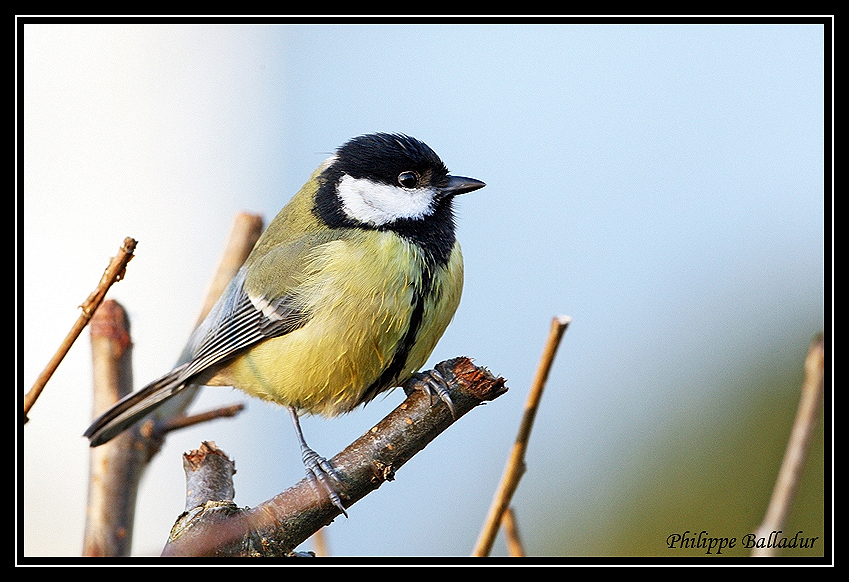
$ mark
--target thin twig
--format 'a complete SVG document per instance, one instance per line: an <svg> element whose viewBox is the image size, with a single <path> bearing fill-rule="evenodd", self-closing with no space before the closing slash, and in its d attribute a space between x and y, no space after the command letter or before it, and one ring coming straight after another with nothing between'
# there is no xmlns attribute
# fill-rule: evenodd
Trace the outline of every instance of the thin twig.
<svg viewBox="0 0 849 582"><path fill-rule="evenodd" d="M824 337L820 335L812 341L804 365L805 374L796 416L785 453L765 516L756 536L760 538L767 538L771 533L780 531L784 525L796 494L807 457L811 438L817 423L824 387ZM755 547L751 556L768 557L776 555L776 547Z"/></svg>
<svg viewBox="0 0 849 582"><path fill-rule="evenodd" d="M525 557L525 553L524 548L518 528L516 517L512 507L508 507L504 512L501 523L505 536L508 552L511 557Z"/></svg>
<svg viewBox="0 0 849 582"><path fill-rule="evenodd" d="M503 514L510 502L525 469L524 459L530 434L545 384L558 347L561 339L572 319L567 315L553 318L549 335L525 406L525 410L514 446L509 457L499 486L495 494L487 517L472 554L473 557L485 557L490 554Z"/></svg>
<svg viewBox="0 0 849 582"><path fill-rule="evenodd" d="M220 418L233 417L243 410L245 406L243 403L222 407L214 409L204 412L191 415L184 415L172 417L168 419L163 423L152 428L158 433L163 435L169 432L198 424Z"/></svg>
<svg viewBox="0 0 849 582"><path fill-rule="evenodd" d="M124 278L127 263L132 260L137 241L131 238L127 237L116 256L112 258L96 288L81 305L82 312L55 353L24 398L24 414L26 423L26 416L40 395L49 380L79 335L91 319L112 284Z"/></svg>

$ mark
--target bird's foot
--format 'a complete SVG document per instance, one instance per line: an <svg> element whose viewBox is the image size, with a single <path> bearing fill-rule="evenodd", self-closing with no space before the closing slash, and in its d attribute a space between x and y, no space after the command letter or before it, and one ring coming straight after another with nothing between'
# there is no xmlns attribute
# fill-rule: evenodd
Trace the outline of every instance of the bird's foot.
<svg viewBox="0 0 849 582"><path fill-rule="evenodd" d="M453 403L451 399L447 382L439 372L435 370L430 370L418 373L413 376L412 381L407 383L404 387L405 392L408 396L414 390L419 390L428 396L432 405L435 405L437 397L445 403L451 412L452 417L456 419L456 412Z"/></svg>
<svg viewBox="0 0 849 582"><path fill-rule="evenodd" d="M337 472L327 460L308 447L304 447L302 451L303 462L306 469L307 477L318 496L322 498L322 490L327 493L331 501L341 512L346 518L348 516L336 487L341 486L342 482Z"/></svg>

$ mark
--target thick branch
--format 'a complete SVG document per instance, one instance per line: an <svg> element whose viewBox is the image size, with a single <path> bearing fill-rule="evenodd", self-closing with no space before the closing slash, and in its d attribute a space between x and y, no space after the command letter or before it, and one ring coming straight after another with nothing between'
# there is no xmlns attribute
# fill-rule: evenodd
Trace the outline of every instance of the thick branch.
<svg viewBox="0 0 849 582"><path fill-rule="evenodd" d="M347 508L385 482L393 479L396 471L457 419L484 401L491 400L506 392L503 379L495 377L485 369L474 366L469 358L457 358L439 364L435 367L447 381L456 412L456 419L442 402L432 404L427 396L416 390L399 406L379 423L331 460L342 482L339 492ZM319 499L312 485L306 479L253 509L241 510L223 500L213 498L207 504L212 513L202 510L188 512L179 518L162 556L222 556L245 555L279 556L288 555L319 528L330 523L341 512L326 498Z"/></svg>
<svg viewBox="0 0 849 582"><path fill-rule="evenodd" d="M83 556L128 556L130 552L136 496L139 480L149 454L145 439L141 437L135 428L120 435L102 447L90 449L90 483L83 552ZM94 384L94 415L96 416L132 390L131 344L128 321L124 310L116 301L108 300L103 303L93 316L90 327Z"/></svg>
<svg viewBox="0 0 849 582"><path fill-rule="evenodd" d="M235 493L232 477L235 472L235 464L227 457L225 453L216 447L214 442L203 442L200 448L184 455L183 462L186 479L187 496L186 501L186 512L211 500L233 500Z"/></svg>

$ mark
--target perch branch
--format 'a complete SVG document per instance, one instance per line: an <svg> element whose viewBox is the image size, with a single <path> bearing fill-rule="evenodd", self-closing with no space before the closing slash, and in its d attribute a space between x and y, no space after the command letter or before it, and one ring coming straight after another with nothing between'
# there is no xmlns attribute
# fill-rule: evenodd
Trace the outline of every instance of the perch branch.
<svg viewBox="0 0 849 582"><path fill-rule="evenodd" d="M375 426L330 461L341 479L340 494L347 508L387 481L393 479L396 471L457 419L484 401L493 399L506 392L503 378L496 378L485 369L474 366L468 358L457 358L438 364L436 368L447 382L456 413L456 419L442 402L432 405L428 397L418 390L413 391L406 400ZM320 528L330 523L341 512L326 498L319 499L309 481L305 479L253 509L239 509L224 499L209 499L204 506L197 506L180 517L163 552L162 556L223 556L246 555L279 556L288 555Z"/></svg>

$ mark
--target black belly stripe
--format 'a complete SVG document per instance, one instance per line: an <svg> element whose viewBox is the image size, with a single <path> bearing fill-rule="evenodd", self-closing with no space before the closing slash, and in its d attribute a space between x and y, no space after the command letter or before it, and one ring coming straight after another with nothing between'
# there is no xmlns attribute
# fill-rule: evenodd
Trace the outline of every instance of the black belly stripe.
<svg viewBox="0 0 849 582"><path fill-rule="evenodd" d="M405 367L410 352L414 345L423 320L426 295L430 293L431 287L431 278L429 269L426 267L422 269L422 289L415 288L411 304L413 308L408 325L407 330L397 348L389 364L380 375L366 390L360 400L360 404L366 403L385 390L397 385L398 377Z"/></svg>

